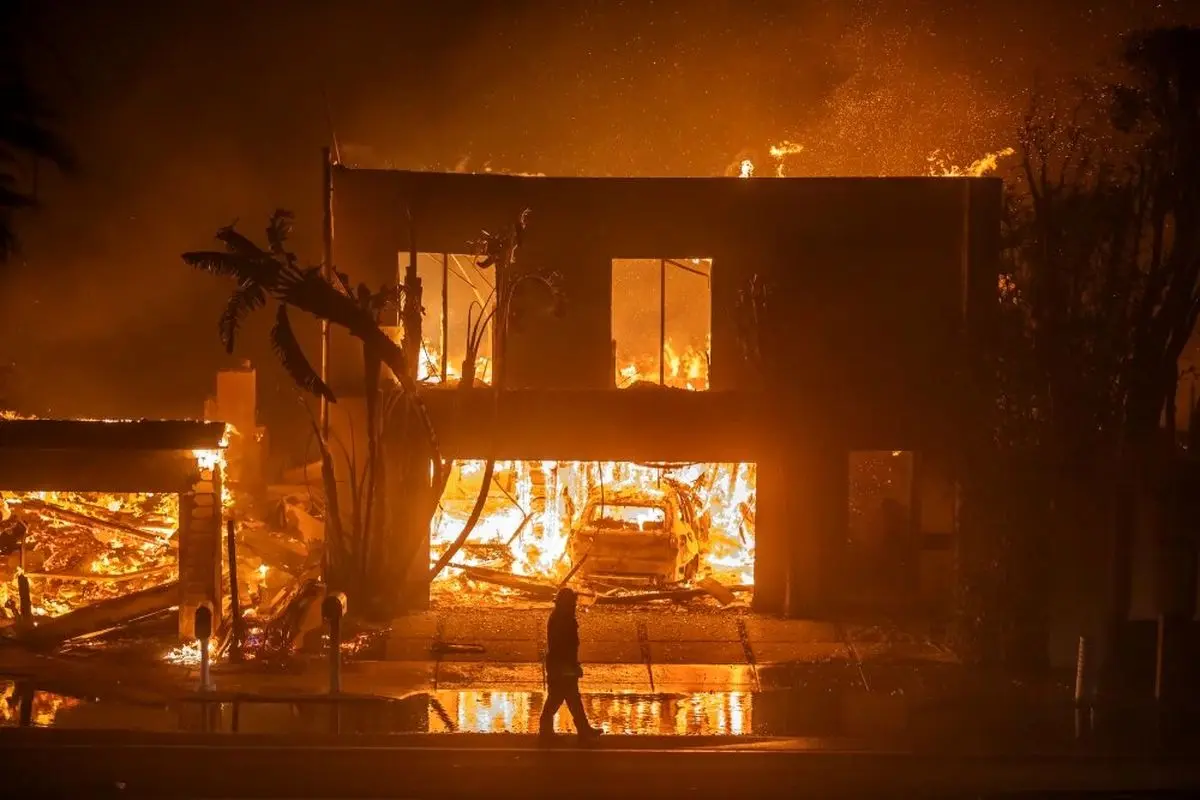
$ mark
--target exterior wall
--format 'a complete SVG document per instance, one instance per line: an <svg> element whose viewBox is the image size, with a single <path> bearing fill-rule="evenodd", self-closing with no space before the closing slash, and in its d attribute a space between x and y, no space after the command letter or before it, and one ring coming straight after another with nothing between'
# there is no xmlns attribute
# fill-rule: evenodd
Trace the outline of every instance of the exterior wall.
<svg viewBox="0 0 1200 800"><path fill-rule="evenodd" d="M741 397L741 410L769 433L758 436L743 459L759 463L758 561L770 565L757 579L756 595L764 609L813 609L827 603L838 582L847 501L846 453L867 448L938 452L951 478L963 467L958 454L983 417L977 338L986 335L988 301L994 306L1001 196L1000 181L987 179L585 179L334 170L335 264L371 286L396 280L397 252L460 252L478 233L512 223L528 207L532 211L518 266L560 272L567 311L560 318L532 320L510 336L508 388L544 391L511 395L512 408L555 392L601 393L612 388L611 261L616 258L712 257L711 387ZM743 359L736 314L737 297L754 274L770 278L785 326L780 335L793 343L773 384L778 390L771 398L754 391L756 379ZM616 440L578 413L542 414L528 424L560 432L594 457ZM743 416L716 403L693 413L696 430L717 442L746 435ZM360 392L361 352L337 334L331 353L331 378L335 391ZM494 447L487 424L466 425L464 452L483 458ZM559 434L530 427L527 451L510 457L566 458L532 442L553 440ZM650 433L653 457L666 460L696 449ZM683 413L685 400L665 400L654 414L669 428L668 417ZM512 438L520 442L511 414L504 416Z"/></svg>
<svg viewBox="0 0 1200 800"><path fill-rule="evenodd" d="M181 641L195 640L194 617L197 608L208 602L213 610L213 629L215 633L221 623L223 606L222 577L223 528L221 495L222 471L219 467L198 469L187 491L180 493L179 514L179 634Z"/></svg>

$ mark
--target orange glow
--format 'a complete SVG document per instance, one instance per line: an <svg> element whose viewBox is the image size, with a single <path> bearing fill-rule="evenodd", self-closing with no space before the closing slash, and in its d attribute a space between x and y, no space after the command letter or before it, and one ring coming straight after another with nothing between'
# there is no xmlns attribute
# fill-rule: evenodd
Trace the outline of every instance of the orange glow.
<svg viewBox="0 0 1200 800"><path fill-rule="evenodd" d="M569 546L573 528L577 530L589 498L602 491L609 498L624 494L659 499L672 480L694 493L697 517L707 513L711 521L707 541L700 548L695 581L710 576L727 585L749 586L753 584L756 471L754 464L694 464L662 469L625 462L502 461L496 464L494 484L483 513L465 547L454 557L453 564L491 568L549 583L561 581L573 568ZM431 527L431 561L436 561L463 528L479 490L484 461L455 461L442 501ZM452 567L445 569L433 585L434 594L449 600L504 597L519 591L473 579Z"/></svg>
<svg viewBox="0 0 1200 800"><path fill-rule="evenodd" d="M25 567L18 567L9 580L0 584L0 609L17 596L17 576L24 572L29 578L34 617L56 617L97 602L169 583L178 577L176 534L179 528L179 494L170 493L102 493L45 491L25 492L0 492L0 519L18 515L29 528L24 540ZM198 470L225 468L225 448L235 431L229 425L218 449L193 451ZM222 480L222 506L229 510L234 501L227 482Z"/></svg>
<svg viewBox="0 0 1200 800"><path fill-rule="evenodd" d="M752 731L752 698L749 692L698 692L680 695L661 695L647 696L625 691L598 695L584 695L584 705L593 724L614 735L750 735ZM537 733L544 694L539 691L440 690L431 693L427 729L432 733L462 732L483 733ZM555 717L554 730L559 733L574 733L568 711L563 707ZM437 709L435 703L445 712L446 720ZM453 728L446 726L447 719L453 724Z"/></svg>

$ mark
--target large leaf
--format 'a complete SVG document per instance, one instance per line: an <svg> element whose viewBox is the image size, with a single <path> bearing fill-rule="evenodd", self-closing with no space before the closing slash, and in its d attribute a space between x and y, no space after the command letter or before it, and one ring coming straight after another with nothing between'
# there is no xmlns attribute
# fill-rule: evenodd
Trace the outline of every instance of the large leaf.
<svg viewBox="0 0 1200 800"><path fill-rule="evenodd" d="M313 267L302 271L293 269L283 270L275 293L280 300L336 325L344 327L361 339L369 328L376 328L375 322L368 311L360 306L355 299L340 292L321 275L320 267Z"/></svg>
<svg viewBox="0 0 1200 800"><path fill-rule="evenodd" d="M267 267L261 260L241 255L216 251L194 251L182 253L182 260L190 266L221 276L236 278L240 282L252 281L262 284L270 285L271 281L262 279L267 276Z"/></svg>
<svg viewBox="0 0 1200 800"><path fill-rule="evenodd" d="M239 285L232 294L221 317L219 325L221 340L228 353L233 354L235 334L242 321L252 312L264 306L267 298L266 292L261 285L253 281L245 281Z"/></svg>
<svg viewBox="0 0 1200 800"><path fill-rule="evenodd" d="M275 324L272 329L270 336L272 347L284 368L300 388L317 396L325 398L330 402L336 402L335 396L309 362L292 329L285 304L281 303L278 308Z"/></svg>
<svg viewBox="0 0 1200 800"><path fill-rule="evenodd" d="M240 255L255 259L268 258L269 254L263 250L242 234L236 231L234 224L218 229L216 238L223 243L229 253Z"/></svg>
<svg viewBox="0 0 1200 800"><path fill-rule="evenodd" d="M291 232L294 216L292 212L284 209L277 209L270 218L266 232L271 252L277 255L285 255L285 243Z"/></svg>

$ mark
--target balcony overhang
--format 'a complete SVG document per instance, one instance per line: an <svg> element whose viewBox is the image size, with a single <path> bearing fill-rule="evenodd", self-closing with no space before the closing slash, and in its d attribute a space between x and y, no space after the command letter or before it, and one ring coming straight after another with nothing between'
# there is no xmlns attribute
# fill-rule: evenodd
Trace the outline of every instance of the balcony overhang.
<svg viewBox="0 0 1200 800"><path fill-rule="evenodd" d="M816 438L853 450L878 449L920 449L936 445L945 432L919 427L920 418L881 417L864 414L850 403L822 412L813 398L771 396L753 391L699 392L656 388L594 391L518 390L495 393L486 387L464 391L447 387L423 392L444 457L462 459L601 460L647 462L755 462L776 456L785 458L798 442Z"/></svg>
<svg viewBox="0 0 1200 800"><path fill-rule="evenodd" d="M31 420L0 420L0 489L11 491L182 492L196 474L197 464L193 450L218 450L225 433L225 423L182 420L153 420L105 421L35 419Z"/></svg>

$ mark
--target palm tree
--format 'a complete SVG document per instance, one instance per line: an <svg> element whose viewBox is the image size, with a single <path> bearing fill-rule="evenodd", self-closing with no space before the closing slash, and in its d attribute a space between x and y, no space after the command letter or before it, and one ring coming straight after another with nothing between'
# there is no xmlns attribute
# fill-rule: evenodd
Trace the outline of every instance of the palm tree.
<svg viewBox="0 0 1200 800"><path fill-rule="evenodd" d="M5 262L19 244L14 230L14 212L37 206L36 184L27 190L22 187L21 172L26 164L36 173L39 163L45 160L63 172L72 172L77 164L70 147L49 127L55 117L37 95L20 69L7 58L0 65L0 171L0 263Z"/></svg>
<svg viewBox="0 0 1200 800"><path fill-rule="evenodd" d="M300 267L297 256L286 248L294 214L284 209L273 213L266 228L267 249L261 248L230 225L222 228L215 235L223 250L185 252L181 259L190 266L238 281L218 323L221 337L228 352L233 352L237 332L247 316L274 300L277 304L275 322L270 334L272 348L286 371L302 390L334 403L337 397L309 361L295 335L289 310L294 308L341 327L362 342L366 367L366 394L369 406L369 439L364 467L361 476L352 453L346 453L351 469L352 528L347 539L339 507L332 454L318 427L314 425L321 451L326 511L327 562L333 582L351 584L346 588L367 589L367 541L373 528L370 521L375 509L380 469L378 421L381 365L387 365L403 397L411 402L422 423L433 464L430 493L439 498L448 473L428 411L419 394L403 349L379 325L380 314L403 295L399 287L386 287L372 294L364 284L353 290L347 275L336 271L331 281L320 267Z"/></svg>

